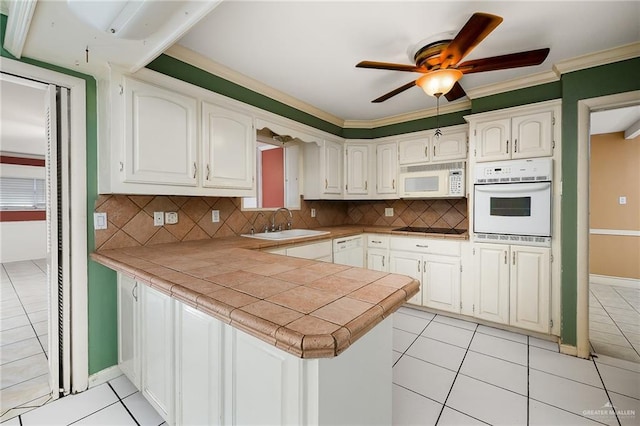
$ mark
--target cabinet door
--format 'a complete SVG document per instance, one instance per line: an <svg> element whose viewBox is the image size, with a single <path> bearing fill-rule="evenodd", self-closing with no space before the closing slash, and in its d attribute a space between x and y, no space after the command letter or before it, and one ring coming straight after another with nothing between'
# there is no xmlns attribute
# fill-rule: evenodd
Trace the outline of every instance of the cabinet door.
<svg viewBox="0 0 640 426"><path fill-rule="evenodd" d="M379 144L376 148L376 193L385 195L390 194L397 194L397 188L396 184L397 180L398 165L397 154L397 145L394 141L389 143Z"/></svg>
<svg viewBox="0 0 640 426"><path fill-rule="evenodd" d="M510 302L510 324L522 328L545 333L549 333L550 281L550 249L533 247L511 246Z"/></svg>
<svg viewBox="0 0 640 426"><path fill-rule="evenodd" d="M320 242L291 247L286 249L287 256L308 259L332 262L332 244L331 240L327 240Z"/></svg>
<svg viewBox="0 0 640 426"><path fill-rule="evenodd" d="M460 313L460 258L434 255L425 255L423 262L423 304L426 306L457 313Z"/></svg>
<svg viewBox="0 0 640 426"><path fill-rule="evenodd" d="M255 136L252 123L252 118L246 115L203 102L202 107L203 169L202 173L203 179L203 186L209 187L251 190L254 186L255 152Z"/></svg>
<svg viewBox="0 0 640 426"><path fill-rule="evenodd" d="M328 141L324 141L323 151L321 159L322 163L322 170L324 174L324 194L342 194L343 157L343 146L339 143Z"/></svg>
<svg viewBox="0 0 640 426"><path fill-rule="evenodd" d="M481 122L477 123L474 133L476 143L475 154L477 162L501 160L511 158L510 147L510 119L502 119L493 121Z"/></svg>
<svg viewBox="0 0 640 426"><path fill-rule="evenodd" d="M369 165L369 146L365 145L345 145L346 168L345 177L345 195L368 195Z"/></svg>
<svg viewBox="0 0 640 426"><path fill-rule="evenodd" d="M210 316L182 303L176 302L176 366L177 370L176 397L176 425L222 425L222 350L221 343L222 323Z"/></svg>
<svg viewBox="0 0 640 426"><path fill-rule="evenodd" d="M388 254L387 250L373 249L367 249L367 269L385 272L389 272L389 261Z"/></svg>
<svg viewBox="0 0 640 426"><path fill-rule="evenodd" d="M406 302L418 305L422 305L422 300L423 286L421 281L422 277L422 255L415 253L407 252L393 251L390 253L389 272L392 273L396 273L409 276L421 282L420 288L419 292Z"/></svg>
<svg viewBox="0 0 640 426"><path fill-rule="evenodd" d="M462 132L448 133L444 132L439 138L433 138L432 141L433 148L432 149L432 161L448 161L458 159L465 159L467 155L467 132Z"/></svg>
<svg viewBox="0 0 640 426"><path fill-rule="evenodd" d="M197 103L195 99L169 90L135 80L124 78L125 113L124 161L121 167L124 171L124 182L154 184L167 184L189 186L197 186L197 138L196 121Z"/></svg>
<svg viewBox="0 0 640 426"><path fill-rule="evenodd" d="M173 304L171 298L148 286L144 285L140 287L142 295L141 328L142 336L141 358L142 373L141 377L142 383L141 389L144 396L168 423L173 423L174 385L173 350L174 346L173 339Z"/></svg>
<svg viewBox="0 0 640 426"><path fill-rule="evenodd" d="M424 137L400 141L398 146L399 152L399 164L423 163L429 161L429 144L430 142L429 137Z"/></svg>
<svg viewBox="0 0 640 426"><path fill-rule="evenodd" d="M118 364L121 370L129 379L136 388L140 389L140 316L138 298L140 291L139 285L134 279L122 274L118 274L118 290L117 294L118 300Z"/></svg>
<svg viewBox="0 0 640 426"><path fill-rule="evenodd" d="M475 316L483 319L506 324L509 320L509 267L508 263L509 253L509 246L497 244L476 244L474 248L475 292Z"/></svg>
<svg viewBox="0 0 640 426"><path fill-rule="evenodd" d="M527 158L549 156L553 154L552 150L553 140L553 113L550 111L540 113L514 117L511 122L512 132L511 137L513 141L513 151L512 158Z"/></svg>

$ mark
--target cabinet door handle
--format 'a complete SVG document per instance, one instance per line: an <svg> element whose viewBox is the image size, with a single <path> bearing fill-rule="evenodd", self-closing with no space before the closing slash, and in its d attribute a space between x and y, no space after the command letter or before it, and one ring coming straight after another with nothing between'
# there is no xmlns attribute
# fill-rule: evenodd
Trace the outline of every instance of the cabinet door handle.
<svg viewBox="0 0 640 426"><path fill-rule="evenodd" d="M437 156L436 155L436 147L434 144L433 149L433 157Z"/></svg>
<svg viewBox="0 0 640 426"><path fill-rule="evenodd" d="M383 242L379 240L372 240L371 242L375 244L380 244Z"/></svg>
<svg viewBox="0 0 640 426"><path fill-rule="evenodd" d="M382 266L384 269L385 265L385 256L383 256L382 259Z"/></svg>
<svg viewBox="0 0 640 426"><path fill-rule="evenodd" d="M516 255L515 250L512 255L512 264L515 265L516 263Z"/></svg>
<svg viewBox="0 0 640 426"><path fill-rule="evenodd" d="M514 141L514 153L517 153L517 145L518 141L516 138Z"/></svg>
<svg viewBox="0 0 640 426"><path fill-rule="evenodd" d="M195 161L193 164L193 178L195 179L197 175L197 165Z"/></svg>
<svg viewBox="0 0 640 426"><path fill-rule="evenodd" d="M206 169L206 180L208 181L210 178L210 166L211 165L207 164Z"/></svg>
<svg viewBox="0 0 640 426"><path fill-rule="evenodd" d="M428 245L416 244L416 247L421 248L426 248L430 247Z"/></svg>
<svg viewBox="0 0 640 426"><path fill-rule="evenodd" d="M425 158L428 158L428 146L425 146L424 153Z"/></svg>
<svg viewBox="0 0 640 426"><path fill-rule="evenodd" d="M420 271L420 260L418 260L417 265L417 269L419 273Z"/></svg>
<svg viewBox="0 0 640 426"><path fill-rule="evenodd" d="M133 288L132 289L132 295L135 301L137 302L138 300L137 292L138 284L136 281L135 284Z"/></svg>
<svg viewBox="0 0 640 426"><path fill-rule="evenodd" d="M124 164L123 162L119 162L119 167L120 165L119 170L122 172L124 169Z"/></svg>
<svg viewBox="0 0 640 426"><path fill-rule="evenodd" d="M325 179L325 189L329 188L328 187L328 181L329 180Z"/></svg>
<svg viewBox="0 0 640 426"><path fill-rule="evenodd" d="M364 189L367 190L368 190L368 181L365 181L365 185Z"/></svg>
<svg viewBox="0 0 640 426"><path fill-rule="evenodd" d="M509 151L509 140L507 140L506 143L506 152L508 155Z"/></svg>
<svg viewBox="0 0 640 426"><path fill-rule="evenodd" d="M505 251L504 254L504 264L508 264L507 257L507 251Z"/></svg>
<svg viewBox="0 0 640 426"><path fill-rule="evenodd" d="M393 179L392 184L392 189L395 189L395 179Z"/></svg>

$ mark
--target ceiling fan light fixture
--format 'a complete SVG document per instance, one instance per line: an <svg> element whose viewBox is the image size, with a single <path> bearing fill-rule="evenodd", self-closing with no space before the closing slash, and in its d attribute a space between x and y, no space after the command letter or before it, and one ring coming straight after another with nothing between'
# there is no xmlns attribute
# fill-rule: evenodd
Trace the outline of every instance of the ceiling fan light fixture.
<svg viewBox="0 0 640 426"><path fill-rule="evenodd" d="M463 73L457 69L439 69L425 74L416 80L416 84L422 88L425 93L431 96L438 97L447 93L451 90L457 81L462 77Z"/></svg>

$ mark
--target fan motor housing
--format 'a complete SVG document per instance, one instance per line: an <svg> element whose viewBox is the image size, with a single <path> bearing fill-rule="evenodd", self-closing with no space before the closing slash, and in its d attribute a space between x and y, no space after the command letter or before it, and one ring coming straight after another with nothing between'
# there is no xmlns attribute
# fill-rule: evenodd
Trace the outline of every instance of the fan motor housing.
<svg viewBox="0 0 640 426"><path fill-rule="evenodd" d="M426 69L431 70L439 66L441 62L440 59L440 55L442 52L449 44L453 40L440 40L426 45L417 51L414 56L415 64L419 67L424 66Z"/></svg>

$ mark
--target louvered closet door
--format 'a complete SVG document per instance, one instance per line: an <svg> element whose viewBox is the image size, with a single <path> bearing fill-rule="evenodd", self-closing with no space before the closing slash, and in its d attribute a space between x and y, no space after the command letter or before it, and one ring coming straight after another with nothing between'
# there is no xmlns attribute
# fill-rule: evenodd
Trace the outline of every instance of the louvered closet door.
<svg viewBox="0 0 640 426"><path fill-rule="evenodd" d="M49 286L49 326L48 341L50 380L53 398L70 393L70 375L69 326L70 322L69 304L66 300L70 291L68 273L70 266L69 244L65 244L61 235L69 235L69 193L65 189L64 182L69 182L69 113L69 89L48 85L45 101L46 127L47 131L46 172L47 250L47 274ZM53 310L58 315L51 315Z"/></svg>

